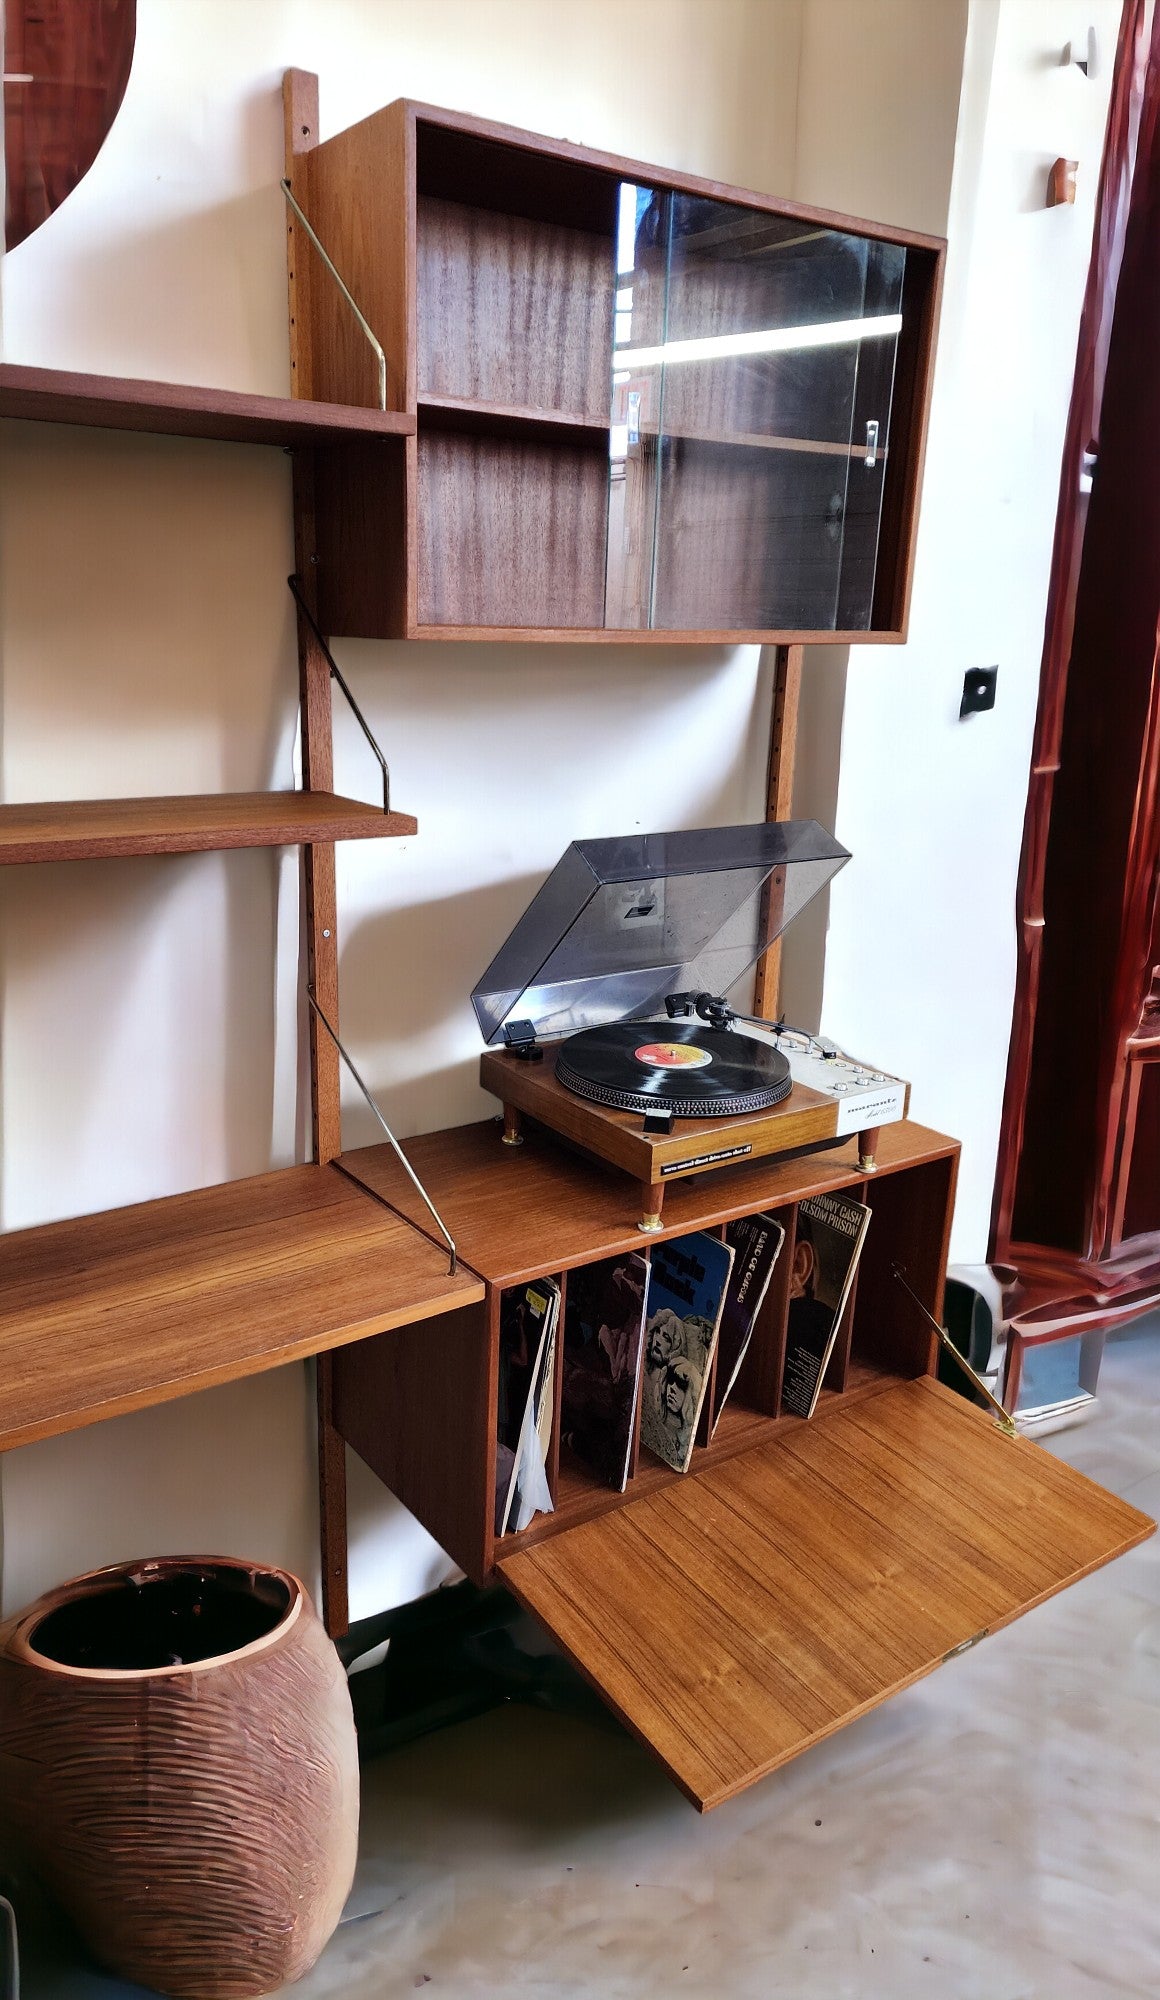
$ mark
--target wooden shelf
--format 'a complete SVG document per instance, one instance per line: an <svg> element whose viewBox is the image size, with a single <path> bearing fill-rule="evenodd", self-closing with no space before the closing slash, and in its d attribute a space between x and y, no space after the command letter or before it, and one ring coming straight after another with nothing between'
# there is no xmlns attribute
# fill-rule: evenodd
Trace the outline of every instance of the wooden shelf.
<svg viewBox="0 0 1160 2000"><path fill-rule="evenodd" d="M381 809L320 790L78 801L0 806L0 865L137 856L404 836L417 832L417 820L403 813L384 814Z"/></svg>
<svg viewBox="0 0 1160 2000"><path fill-rule="evenodd" d="M827 632L820 637L817 630L773 630L762 628L717 628L713 629L621 627L549 627L447 624L418 622L399 635L421 640L619 645L657 644L671 647L674 643L717 647L747 644L798 646L810 644L845 645L861 644L872 638L875 645L899 645L905 643L905 633L860 628Z"/></svg>
<svg viewBox="0 0 1160 2000"><path fill-rule="evenodd" d="M405 1151L457 1237L462 1256L481 1276L497 1284L512 1285L644 1247L651 1243L843 1187L874 1190L903 1169L955 1158L957 1143L907 1120L883 1128L878 1151L878 1172L871 1178L858 1171L856 1139L827 1151L723 1167L667 1186L661 1233L643 1238L636 1225L640 1207L638 1182L564 1145L529 1122L522 1147L505 1148L494 1120L407 1140ZM388 1146L379 1145L343 1153L344 1167L422 1229L431 1227L426 1212Z"/></svg>
<svg viewBox="0 0 1160 2000"><path fill-rule="evenodd" d="M331 1167L305 1166L0 1237L0 1451L252 1374L469 1304L483 1297L483 1287L469 1271L448 1276L448 1257Z"/></svg>
<svg viewBox="0 0 1160 2000"><path fill-rule="evenodd" d="M550 434L581 433L607 436L612 426L608 416L502 404L478 399L419 393L418 419L422 429L443 429L467 432ZM730 431L680 422L658 433L655 425L642 426L641 435L654 442L659 434L669 439L749 450L765 450L860 460L866 456L865 444L761 433ZM887 446L876 447L875 465L886 462Z"/></svg>
<svg viewBox="0 0 1160 2000"><path fill-rule="evenodd" d="M261 396L194 386L4 364L0 364L0 416L149 433L287 446L340 442L345 438L389 438L415 434L414 416L355 405Z"/></svg>
<svg viewBox="0 0 1160 2000"><path fill-rule="evenodd" d="M557 434L580 432L607 438L610 427L609 416L569 412L525 406L508 405L478 399L421 393L418 399L418 413L421 426L426 429L445 429L468 432L513 433L526 432L547 437Z"/></svg>

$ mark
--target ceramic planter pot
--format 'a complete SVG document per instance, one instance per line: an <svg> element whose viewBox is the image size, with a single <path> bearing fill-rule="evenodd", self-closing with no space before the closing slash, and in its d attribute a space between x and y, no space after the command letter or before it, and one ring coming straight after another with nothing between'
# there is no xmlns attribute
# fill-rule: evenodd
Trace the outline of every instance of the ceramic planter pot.
<svg viewBox="0 0 1160 2000"><path fill-rule="evenodd" d="M105 1568L52 1591L0 1629L0 1805L95 1956L114 1972L182 2000L246 2000L301 1977L313 1964L337 1923L355 1871L358 1812L357 1743L343 1669L301 1583L289 1573L225 1559L171 1558Z"/></svg>

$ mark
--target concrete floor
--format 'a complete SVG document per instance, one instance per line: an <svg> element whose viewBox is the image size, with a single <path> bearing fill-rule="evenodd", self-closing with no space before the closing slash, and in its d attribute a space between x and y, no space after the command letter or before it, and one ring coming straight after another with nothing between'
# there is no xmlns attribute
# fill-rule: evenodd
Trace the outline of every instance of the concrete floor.
<svg viewBox="0 0 1160 2000"><path fill-rule="evenodd" d="M377 1761L364 1778L362 1861L347 1916L313 1973L293 1990L296 2000L400 2000L425 1990L457 2000L630 2000L676 1995L755 2000L1092 2000L1160 1994L1160 1540L1151 1541L1050 1602L709 1817L698 1817L638 1746L614 1728L507 1707ZM1095 1421L1049 1439L1046 1446L1150 1513L1160 1515L1160 1322L1151 1321L1108 1344ZM83 1966L58 1943L26 1969L25 2000L128 2000L134 1990Z"/></svg>

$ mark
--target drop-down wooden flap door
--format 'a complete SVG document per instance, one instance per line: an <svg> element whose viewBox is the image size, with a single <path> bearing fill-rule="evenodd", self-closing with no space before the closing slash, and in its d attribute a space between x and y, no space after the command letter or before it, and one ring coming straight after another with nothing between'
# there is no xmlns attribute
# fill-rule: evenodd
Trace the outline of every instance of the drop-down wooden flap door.
<svg viewBox="0 0 1160 2000"><path fill-rule="evenodd" d="M781 1432L768 1442L500 1560L498 1573L701 1810L713 1807L972 1644L1153 1533L1154 1522L1023 1438L1007 1436L988 1416L928 1377L898 1383Z"/></svg>

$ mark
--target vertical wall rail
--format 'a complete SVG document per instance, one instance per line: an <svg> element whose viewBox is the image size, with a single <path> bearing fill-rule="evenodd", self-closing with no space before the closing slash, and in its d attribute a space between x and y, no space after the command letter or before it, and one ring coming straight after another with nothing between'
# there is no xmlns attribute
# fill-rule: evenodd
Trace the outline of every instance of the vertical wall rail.
<svg viewBox="0 0 1160 2000"><path fill-rule="evenodd" d="M319 1494L323 1619L331 1637L341 1636L348 1628L346 1447L333 1422L333 1361L328 1353L317 1358ZM335 851L333 843L311 843L303 849L304 907L308 981L329 1021L339 1020ZM298 612L298 632L303 788L333 790L332 696L329 665L307 618ZM337 1049L309 1009L308 1022L314 1159L325 1164L341 1152L341 1076ZM310 259L292 210L286 213L291 360L294 395L312 394L309 330ZM308 72L289 70L283 86L287 177L299 201L305 201L304 159L318 141L318 79ZM317 616L314 498L315 452L299 451L294 454L293 487L295 567L310 612Z"/></svg>
<svg viewBox="0 0 1160 2000"><path fill-rule="evenodd" d="M771 721L765 821L770 822L792 818L794 774L801 678L804 650L802 646L777 647ZM776 1018L780 983L781 941L776 940L758 963L755 975L753 1013L768 1019Z"/></svg>

